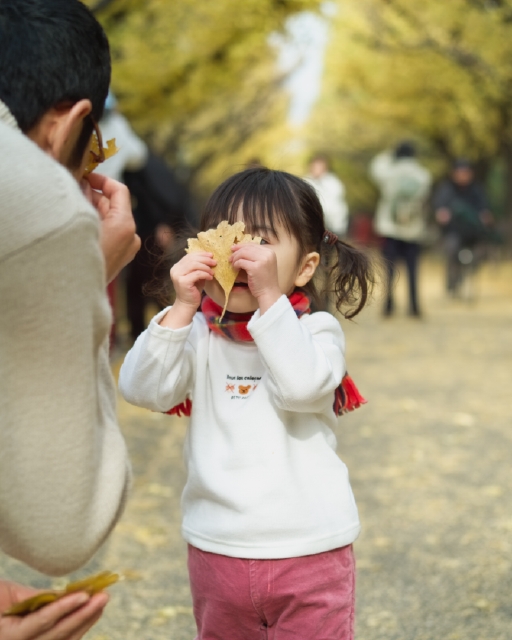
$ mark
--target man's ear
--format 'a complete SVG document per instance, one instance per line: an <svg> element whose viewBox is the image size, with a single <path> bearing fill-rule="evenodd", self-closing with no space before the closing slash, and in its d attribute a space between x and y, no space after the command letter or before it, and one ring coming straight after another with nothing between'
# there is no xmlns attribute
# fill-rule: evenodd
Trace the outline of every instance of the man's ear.
<svg viewBox="0 0 512 640"><path fill-rule="evenodd" d="M312 278L318 266L320 261L320 257L318 252L309 252L304 258L299 272L295 280L295 286L300 287L305 286Z"/></svg>
<svg viewBox="0 0 512 640"><path fill-rule="evenodd" d="M82 131L83 121L92 111L92 102L87 99L83 99L69 107L59 107L49 109L34 128L27 132L28 136L44 151L62 164L66 164Z"/></svg>
<svg viewBox="0 0 512 640"><path fill-rule="evenodd" d="M64 164L69 159L81 133L83 125L83 120L92 112L92 104L90 100L86 99L82 99L69 108L62 112L58 111L54 117L53 126L49 135L50 153L54 158Z"/></svg>

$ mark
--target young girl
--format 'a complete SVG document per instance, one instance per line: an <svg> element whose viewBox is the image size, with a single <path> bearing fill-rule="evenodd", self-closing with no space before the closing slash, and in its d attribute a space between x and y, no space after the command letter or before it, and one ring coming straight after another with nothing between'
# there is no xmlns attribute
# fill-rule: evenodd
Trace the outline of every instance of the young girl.
<svg viewBox="0 0 512 640"><path fill-rule="evenodd" d="M352 317L365 305L372 273L366 256L325 229L321 205L312 187L299 178L283 172L254 167L231 177L212 194L202 217L202 230L216 227L221 220L244 220L246 232L263 237L261 243L233 245L231 261L239 273L223 319L219 322L225 294L212 275L213 254L188 253L170 271L176 294L175 304L157 315L129 352L120 372L120 391L130 403L160 412L192 408L185 448L188 477L182 498L183 518L182 532L188 546L188 563L198 639L247 640L267 638L287 640L345 640L353 638L354 600L354 564L352 545L361 529L346 467L335 452L336 442L333 430L348 397L340 385L345 372L344 337L338 321L327 312L310 313L310 296L314 295L312 279L324 251L331 252L333 287L339 307L347 302L353 307L345 316Z"/></svg>

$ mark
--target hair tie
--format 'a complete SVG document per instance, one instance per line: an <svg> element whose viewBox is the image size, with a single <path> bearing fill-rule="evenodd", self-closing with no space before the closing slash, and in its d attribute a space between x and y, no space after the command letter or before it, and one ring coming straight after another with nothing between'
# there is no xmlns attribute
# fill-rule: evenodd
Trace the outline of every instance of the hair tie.
<svg viewBox="0 0 512 640"><path fill-rule="evenodd" d="M337 235L331 231L325 230L322 240L325 243L332 246L333 245L337 243L339 239Z"/></svg>

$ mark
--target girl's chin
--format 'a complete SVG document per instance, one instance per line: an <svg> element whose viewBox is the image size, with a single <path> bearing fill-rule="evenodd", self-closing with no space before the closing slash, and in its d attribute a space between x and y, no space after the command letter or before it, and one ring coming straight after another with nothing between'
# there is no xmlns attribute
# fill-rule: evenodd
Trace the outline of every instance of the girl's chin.
<svg viewBox="0 0 512 640"><path fill-rule="evenodd" d="M245 304L233 304L230 299L228 303L227 310L232 313L246 313L255 312L258 308L257 302L253 304L249 303Z"/></svg>
<svg viewBox="0 0 512 640"><path fill-rule="evenodd" d="M258 302L250 293L247 287L243 287L235 286L229 296L227 310L232 313L246 313L256 311L258 308ZM224 291L219 286L217 287L206 286L205 289L206 294L217 304L223 308L225 301Z"/></svg>

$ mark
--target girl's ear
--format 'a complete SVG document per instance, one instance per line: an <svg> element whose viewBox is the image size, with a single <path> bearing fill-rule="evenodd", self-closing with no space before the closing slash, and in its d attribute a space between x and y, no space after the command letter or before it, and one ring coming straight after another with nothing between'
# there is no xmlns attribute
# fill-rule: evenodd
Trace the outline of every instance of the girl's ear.
<svg viewBox="0 0 512 640"><path fill-rule="evenodd" d="M297 276L294 284L298 287L302 287L306 285L312 278L319 264L320 260L320 256L318 252L310 252L303 259L301 267Z"/></svg>

